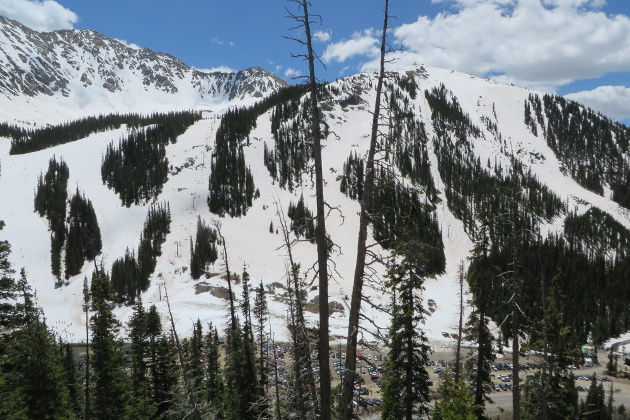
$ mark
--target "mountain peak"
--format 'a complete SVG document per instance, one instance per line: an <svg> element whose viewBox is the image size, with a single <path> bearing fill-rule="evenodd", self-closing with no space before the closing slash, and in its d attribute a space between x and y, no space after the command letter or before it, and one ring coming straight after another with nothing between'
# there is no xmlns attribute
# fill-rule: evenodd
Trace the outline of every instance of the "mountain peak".
<svg viewBox="0 0 630 420"><path fill-rule="evenodd" d="M234 101L262 98L289 84L259 67L254 67L234 73L206 73L193 69L180 60L169 54L156 52L146 48L139 49L91 30L62 30L50 32L40 32L34 31L15 21L0 16L0 104L11 102L14 109L16 102L38 103L40 109L49 109L50 122L98 113L121 112L151 112L157 110L203 107ZM14 119L19 116L7 111L0 115L4 119ZM66 115L70 109L73 115Z"/></svg>

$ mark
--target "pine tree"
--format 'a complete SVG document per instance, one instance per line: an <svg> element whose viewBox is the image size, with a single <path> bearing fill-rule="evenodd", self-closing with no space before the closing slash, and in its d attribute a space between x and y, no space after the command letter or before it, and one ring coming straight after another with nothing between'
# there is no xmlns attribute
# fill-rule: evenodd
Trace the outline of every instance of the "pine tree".
<svg viewBox="0 0 630 420"><path fill-rule="evenodd" d="M188 372L188 377L192 384L193 391L200 395L202 391L202 384L205 374L203 365L205 361L204 336L201 321L199 319L193 324L192 338L183 340L183 347L187 356L186 365ZM201 401L199 397L196 400Z"/></svg>
<svg viewBox="0 0 630 420"><path fill-rule="evenodd" d="M606 404L606 398L604 389L602 383L598 383L596 374L593 373L589 390L585 399L580 405L580 409L581 413L580 418L591 420L610 420L612 417Z"/></svg>
<svg viewBox="0 0 630 420"><path fill-rule="evenodd" d="M0 328L10 328L16 322L15 301L18 295L18 286L13 276L14 272L9 261L9 257L11 252L11 247L9 242L1 239L0 244ZM0 230L1 232L5 225L4 221L0 220Z"/></svg>
<svg viewBox="0 0 630 420"><path fill-rule="evenodd" d="M430 418L434 420L475 420L477 417L475 413L474 396L462 385L446 377L441 383L438 391L441 397L435 404L435 408L431 412Z"/></svg>
<svg viewBox="0 0 630 420"><path fill-rule="evenodd" d="M92 310L94 314L90 320L92 335L91 349L92 353L91 364L92 370L91 374L93 387L91 408L92 418L100 420L117 420L125 417L127 404L129 386L124 371L122 348L122 343L118 335L120 324L115 318L109 303L110 295L110 284L108 276L101 271L97 271L92 275L91 286Z"/></svg>
<svg viewBox="0 0 630 420"><path fill-rule="evenodd" d="M191 239L191 258L190 263L191 277L196 280L200 278L202 274L206 272L209 264L213 264L218 259L218 252L216 246L218 238L216 230L208 226L198 216L197 224L197 228L194 247Z"/></svg>
<svg viewBox="0 0 630 420"><path fill-rule="evenodd" d="M224 375L226 389L230 391L225 393L225 420L253 420L258 418L259 410L258 406L256 365L254 358L253 344L248 340L238 321L234 326L227 329L226 352Z"/></svg>
<svg viewBox="0 0 630 420"><path fill-rule="evenodd" d="M266 395L267 393L268 378L266 366L267 359L265 356L265 349L268 348L268 340L265 331L265 327L269 313L265 289L261 279L259 286L253 290L255 294L253 312L255 322L254 329L259 352L258 357L259 393L261 395Z"/></svg>
<svg viewBox="0 0 630 420"><path fill-rule="evenodd" d="M429 376L425 368L430 350L422 328L424 321L424 311L420 294L423 289L427 265L425 245L412 242L399 244L393 255L387 274L387 287L394 291L392 306L392 319L388 334L389 344L389 352L385 367L382 416L383 420L413 419L428 414L429 393L428 382Z"/></svg>
<svg viewBox="0 0 630 420"><path fill-rule="evenodd" d="M225 396L225 390L220 361L221 356L220 347L220 343L217 329L210 323L207 334L205 338L206 358L207 367L206 368L205 390L206 402L210 404L217 412L220 418L224 418L224 408L223 403Z"/></svg>
<svg viewBox="0 0 630 420"><path fill-rule="evenodd" d="M486 389L486 385L491 383L491 364L493 360L492 345L492 337L488 326L489 322L488 312L489 308L488 292L492 281L497 274L497 270L490 257L490 236L491 218L486 207L479 210L481 225L475 235L475 241L468 273L468 281L474 296L473 300L475 307L470 315L469 322L473 339L477 342L477 352L473 375L474 375L475 398L476 414L478 419L483 419L485 402L489 400Z"/></svg>
<svg viewBox="0 0 630 420"><path fill-rule="evenodd" d="M66 343L63 347L63 364L65 376L65 383L69 396L70 406L76 418L82 418L83 414L83 396L81 392L83 385L81 379L83 378L77 368L77 364L75 361L74 353L70 345Z"/></svg>
<svg viewBox="0 0 630 420"><path fill-rule="evenodd" d="M41 310L35 306L31 292L28 286L25 271L22 269L20 280L16 283L21 303L14 308L18 310L19 315L11 325L15 328L0 337L0 368L2 379L0 383L0 417L20 419L76 419L66 381L61 349L42 318Z"/></svg>
<svg viewBox="0 0 630 420"><path fill-rule="evenodd" d="M142 305L142 300L139 298L134 307L134 312L128 324L131 349L131 363L132 387L128 404L127 414L130 418L143 419L152 419L157 411L157 403L152 399L151 390L145 359L149 356L149 344L148 315L145 311Z"/></svg>
<svg viewBox="0 0 630 420"><path fill-rule="evenodd" d="M541 342L532 343L533 347L543 349L544 359L542 369L533 376L527 380L525 397L523 403L523 413L522 418L526 420L541 419L550 419L557 420L575 417L578 411L578 394L572 373L567 369L568 365L576 363L577 345L572 329L565 324L564 319L565 303L566 299L561 292L559 286L560 273L555 274L547 291L543 282L543 290L548 294L544 296L543 301L544 317L542 321L542 326L536 325L542 332Z"/></svg>
<svg viewBox="0 0 630 420"><path fill-rule="evenodd" d="M243 315L244 322L243 327L243 331L246 337L249 342L254 343L253 327L252 322L251 310L250 293L250 276L245 267L243 267L243 272L241 277L242 289L242 293L241 308Z"/></svg>
<svg viewBox="0 0 630 420"><path fill-rule="evenodd" d="M176 346L173 337L169 336L160 336L155 339L155 362L152 366L152 371L154 398L154 402L158 405L157 416L163 416L171 410L175 397L179 382L178 370L176 359Z"/></svg>

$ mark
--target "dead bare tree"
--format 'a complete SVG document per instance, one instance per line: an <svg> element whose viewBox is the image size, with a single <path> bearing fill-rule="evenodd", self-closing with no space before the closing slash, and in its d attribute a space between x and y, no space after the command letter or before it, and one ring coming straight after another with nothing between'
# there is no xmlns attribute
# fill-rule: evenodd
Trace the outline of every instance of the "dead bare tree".
<svg viewBox="0 0 630 420"><path fill-rule="evenodd" d="M91 416L90 409L90 355L89 314L91 297L87 276L84 280L83 290L84 302L83 308L85 312L86 343L86 356L85 379L85 404L84 419L88 420ZM98 267L95 260L95 265L96 271L98 274Z"/></svg>
<svg viewBox="0 0 630 420"><path fill-rule="evenodd" d="M331 411L331 386L330 369L325 369L328 365L329 343L329 333L328 258L327 240L325 220L325 205L323 187L323 170L321 148L322 133L318 94L318 86L315 74L315 64L316 56L312 45L311 18L309 11L310 2L306 0L288 0L297 4L301 11L300 15L289 13L289 17L298 22L298 27L305 31L305 40L293 39L306 47L307 53L300 56L306 59L309 69L308 82L310 93L310 114L311 118L310 125L315 172L316 206L316 219L317 223L315 235L316 239L318 260L319 298L319 342L320 380L320 394L319 417L323 420L329 420Z"/></svg>
<svg viewBox="0 0 630 420"><path fill-rule="evenodd" d="M237 323L236 320L236 315L234 301L234 296L232 290L231 271L230 273L229 266L228 255L227 251L226 242L221 230L221 226L220 222L215 220L213 223L213 225L217 232L218 238L223 249L223 262L225 267L226 273L226 278L228 286L229 300L230 304L231 328L232 331L236 330Z"/></svg>
<svg viewBox="0 0 630 420"><path fill-rule="evenodd" d="M463 338L463 328L464 306L464 284L465 276L464 263L462 259L458 268L459 274L458 282L459 290L459 309L458 332L457 343L456 347L455 368L455 374L454 379L455 383L460 383L462 364L461 349L461 345Z"/></svg>
<svg viewBox="0 0 630 420"><path fill-rule="evenodd" d="M176 330L168 296L166 284L159 286L164 288L165 297L167 305L168 314L171 324L172 333L175 340L180 368L183 380L190 411L190 415L197 420L201 420L201 415L197 401L196 394L186 368L183 350Z"/></svg>
<svg viewBox="0 0 630 420"><path fill-rule="evenodd" d="M519 201L515 199L511 222L512 228L512 261L513 269L511 282L512 290L512 295L509 302L511 304L512 338L512 384L513 420L520 420L521 409L520 370L520 316L521 308L519 304L522 288L522 278L520 274L521 270L519 253L522 245L522 241L524 232L517 229L517 214L518 208L515 204Z"/></svg>
<svg viewBox="0 0 630 420"><path fill-rule="evenodd" d="M305 293L303 283L300 278L299 265L294 261L292 249L293 245L290 235L290 230L284 215L281 205L278 200L275 200L276 207L284 242L283 246L286 250L288 259L287 272L287 279L289 296L289 321L294 350L294 368L296 384L296 392L298 396L300 417L305 419L319 412L315 383L315 377L311 362L311 349L304 316L303 298Z"/></svg>
<svg viewBox="0 0 630 420"><path fill-rule="evenodd" d="M376 93L371 131L370 146L368 153L363 194L361 205L356 261L349 317L346 351L345 375L343 381L340 412L340 420L351 420L353 412L354 373L356 369L357 337L359 329L360 314L365 270L367 249L366 245L368 228L370 221L369 213L371 209L372 197L375 181L375 156L377 145L381 103L381 97L385 75L385 60L389 6L389 0L385 0L385 6L380 51L380 69L377 82Z"/></svg>
<svg viewBox="0 0 630 420"><path fill-rule="evenodd" d="M276 345L273 333L271 329L271 323L269 326L269 332L274 362L273 364L275 381L275 404L276 420L282 420L282 415L280 401L280 395L278 374Z"/></svg>

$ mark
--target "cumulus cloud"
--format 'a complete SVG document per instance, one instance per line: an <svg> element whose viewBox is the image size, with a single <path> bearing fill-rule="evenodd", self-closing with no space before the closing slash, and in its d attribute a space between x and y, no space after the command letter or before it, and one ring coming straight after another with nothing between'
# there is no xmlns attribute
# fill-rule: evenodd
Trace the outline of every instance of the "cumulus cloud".
<svg viewBox="0 0 630 420"><path fill-rule="evenodd" d="M356 56L366 56L369 58L377 57L379 53L378 45L379 41L376 36L373 29L368 29L361 32L357 32L352 35L351 39L329 44L322 55L323 62L330 62L337 61L341 63Z"/></svg>
<svg viewBox="0 0 630 420"><path fill-rule="evenodd" d="M288 78L296 78L301 76L301 74L300 70L291 68L290 67L285 69L284 76Z"/></svg>
<svg viewBox="0 0 630 420"><path fill-rule="evenodd" d="M617 121L630 120L630 88L623 86L601 86L593 90L578 92L565 95L567 98L585 105Z"/></svg>
<svg viewBox="0 0 630 420"><path fill-rule="evenodd" d="M199 71L205 73L213 73L217 72L222 73L236 73L236 71L235 70L228 66L217 66L219 67L215 67L207 69L196 69Z"/></svg>
<svg viewBox="0 0 630 420"><path fill-rule="evenodd" d="M331 40L332 36L332 32L330 31L318 31L314 33L314 39L320 42L327 42Z"/></svg>
<svg viewBox="0 0 630 420"><path fill-rule="evenodd" d="M127 41L119 39L115 39L116 41L121 43L126 46L130 48L138 50L142 49L143 48L138 45L133 43L128 43Z"/></svg>
<svg viewBox="0 0 630 420"><path fill-rule="evenodd" d="M215 37L216 38L212 38L210 41L211 44L220 45L225 45L230 46L232 47L236 45L233 41L224 41L220 39Z"/></svg>
<svg viewBox="0 0 630 420"><path fill-rule="evenodd" d="M605 3L601 0L455 0L456 13L440 13L432 19L421 15L414 23L404 24L394 30L394 40L403 46L405 50L396 54L399 67L419 63L458 70L483 77L498 75L519 85L552 91L577 79L594 78L609 72L630 71L630 17L623 15L608 16L600 9ZM371 70L375 63L364 63L364 69Z"/></svg>
<svg viewBox="0 0 630 420"><path fill-rule="evenodd" d="M25 0L0 0L0 14L10 19L13 19L34 30L43 32L64 29L72 29L74 25L78 20L78 16L75 13L52 0L37 1Z"/></svg>

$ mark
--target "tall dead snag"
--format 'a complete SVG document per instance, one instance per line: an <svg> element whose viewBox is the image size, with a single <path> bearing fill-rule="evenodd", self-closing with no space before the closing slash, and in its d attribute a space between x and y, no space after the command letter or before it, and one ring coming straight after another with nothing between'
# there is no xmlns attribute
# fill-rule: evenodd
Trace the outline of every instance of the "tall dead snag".
<svg viewBox="0 0 630 420"><path fill-rule="evenodd" d="M293 345L295 384L295 392L299 403L297 408L301 419L313 418L318 410L314 371L311 361L311 349L305 321L303 303L305 294L303 283L300 277L300 268L293 258L292 248L293 244L290 238L290 231L280 204L276 200L277 213L279 220L288 259L287 275L289 302L289 324Z"/></svg>
<svg viewBox="0 0 630 420"><path fill-rule="evenodd" d="M388 24L388 11L389 1L385 0L385 4L383 26L380 51L380 69L377 82L376 93L371 131L370 146L368 153L363 194L361 205L357 250L357 255L350 308L346 349L345 375L343 380L340 415L341 420L350 420L353 415L353 409L354 373L356 368L357 339L359 327L360 313L366 261L367 247L367 235L370 218L369 214L372 201L372 194L375 182L375 160L381 104L381 97L385 73L386 40Z"/></svg>
<svg viewBox="0 0 630 420"><path fill-rule="evenodd" d="M87 277L85 277L83 289L84 303L83 308L85 312L86 340L86 357L85 380L85 406L84 417L86 420L91 417L90 408L90 353L89 326L90 328L89 319L89 314L91 298L90 294L90 290ZM96 272L98 272L98 267L95 260L95 264Z"/></svg>
<svg viewBox="0 0 630 420"><path fill-rule="evenodd" d="M234 301L234 296L232 291L232 287L231 274L229 268L229 264L226 243L224 236L222 235L221 226L220 222L214 220L213 225L217 232L218 238L223 248L223 262L225 266L226 272L226 276L228 287L229 298L230 306L230 328L232 331L236 330L236 317Z"/></svg>
<svg viewBox="0 0 630 420"><path fill-rule="evenodd" d="M520 332L521 328L520 321L520 315L521 309L519 303L522 292L522 282L520 274L520 250L522 249L524 232L518 228L518 200L514 198L513 202L511 226L512 224L512 263L513 267L512 278L512 295L509 303L512 308L511 318L512 348L512 375L513 385L512 389L513 415L513 420L520 420L521 414L520 365Z"/></svg>
<svg viewBox="0 0 630 420"><path fill-rule="evenodd" d="M463 327L464 305L464 291L465 269L463 259L458 267L459 275L458 281L459 291L459 310L458 333L456 349L455 368L455 374L454 379L455 383L459 384L461 377L462 362L461 351L461 345L463 338Z"/></svg>
<svg viewBox="0 0 630 420"><path fill-rule="evenodd" d="M331 381L329 365L329 328L328 261L327 239L325 221L325 205L323 189L323 171L321 151L321 142L322 136L319 106L317 81L315 75L315 62L316 58L312 44L312 35L310 26L311 18L309 11L310 2L306 0L289 0L299 5L301 15L289 14L289 17L297 21L299 26L305 30L305 40L295 40L306 47L307 51L306 55L301 55L307 59L309 69L308 82L310 93L310 110L311 122L310 127L315 170L316 204L316 225L315 237L317 246L319 290L319 343L320 381L320 392L319 419L324 420L330 419L331 407Z"/></svg>
<svg viewBox="0 0 630 420"><path fill-rule="evenodd" d="M166 285L160 286L164 288L165 297L167 305L168 314L171 325L172 332L176 345L180 369L185 389L187 401L190 411L186 417L190 416L192 419L201 420L201 415L198 404L194 387L191 380L188 375L188 370L186 369L183 348L180 342L175 326L175 324L170 305Z"/></svg>

